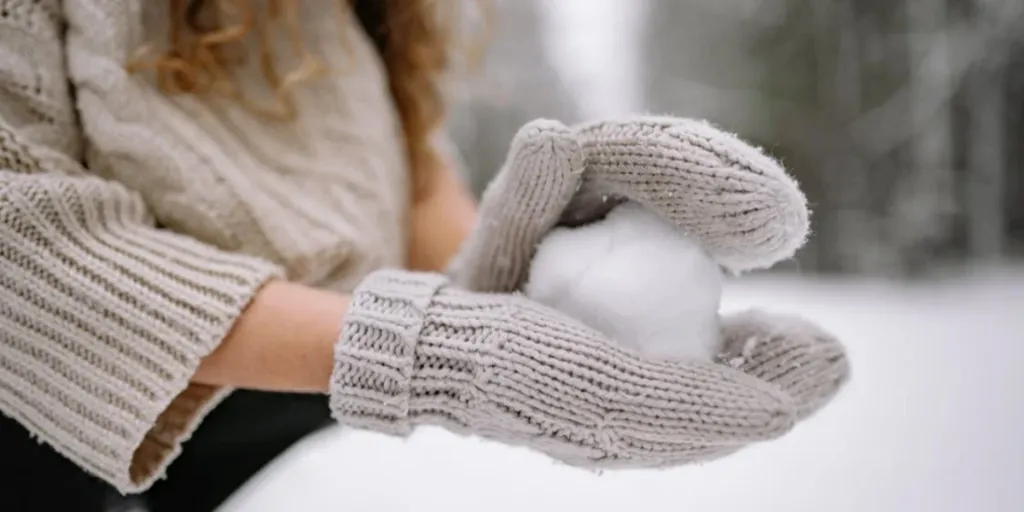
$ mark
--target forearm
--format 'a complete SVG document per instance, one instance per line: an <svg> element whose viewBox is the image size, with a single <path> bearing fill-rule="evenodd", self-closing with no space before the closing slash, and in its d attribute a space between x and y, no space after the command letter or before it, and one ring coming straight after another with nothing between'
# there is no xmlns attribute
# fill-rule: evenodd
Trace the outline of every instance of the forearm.
<svg viewBox="0 0 1024 512"><path fill-rule="evenodd" d="M476 218L476 209L472 201L467 199L458 199L447 203L437 199L430 199L416 206L411 222L411 235L408 266L411 270L428 271L443 271L462 245L463 241L469 236Z"/></svg>
<svg viewBox="0 0 1024 512"><path fill-rule="evenodd" d="M437 173L429 194L413 206L411 218L408 266L411 270L442 272L446 268L472 230L477 217L477 209L476 202L469 190L449 168Z"/></svg>
<svg viewBox="0 0 1024 512"><path fill-rule="evenodd" d="M350 296L320 290L279 280L268 282L257 294L220 345L202 361L193 379L194 382L212 385L289 392L326 392L333 363L333 349L350 302Z"/></svg>

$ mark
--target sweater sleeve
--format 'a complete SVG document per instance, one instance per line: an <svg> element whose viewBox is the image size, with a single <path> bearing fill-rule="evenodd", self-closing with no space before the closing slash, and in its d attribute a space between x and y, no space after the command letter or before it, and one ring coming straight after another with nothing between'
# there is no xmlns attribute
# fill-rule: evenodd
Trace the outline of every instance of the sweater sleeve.
<svg viewBox="0 0 1024 512"><path fill-rule="evenodd" d="M189 383L201 359L215 349L261 284L281 273L275 265L257 258L226 253L192 239L159 229L139 195L120 184L91 176L78 162L81 142L64 70L58 1L17 3L0 18L0 223L0 412L20 422L38 438L84 469L126 493L144 490L159 478L203 416L228 390Z"/></svg>

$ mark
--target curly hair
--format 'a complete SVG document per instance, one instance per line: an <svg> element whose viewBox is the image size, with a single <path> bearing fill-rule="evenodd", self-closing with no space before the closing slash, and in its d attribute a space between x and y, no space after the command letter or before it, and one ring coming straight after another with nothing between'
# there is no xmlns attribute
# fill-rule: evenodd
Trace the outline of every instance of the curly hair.
<svg viewBox="0 0 1024 512"><path fill-rule="evenodd" d="M169 2L170 38L167 51L151 59L137 58L128 64L131 72L146 70L154 72L158 86L167 94L217 95L235 101L254 114L273 121L287 122L298 115L292 96L294 90L303 83L321 76L326 69L303 45L298 17L301 0L267 0L265 12L257 13L249 0L165 0ZM486 41L460 39L466 26L459 0L338 0L338 14L344 16L355 14L360 24L371 38L386 67L390 92L399 113L412 175L414 199L422 195L427 173L439 167L440 159L430 139L443 120L446 110L441 81L453 66L454 50L461 48L470 67L480 60ZM261 104L250 99L232 79L229 70L247 57L241 50L241 43L250 36L258 39L260 71L274 93L273 102ZM270 47L271 31L283 28L293 52L300 57L299 66L284 72L277 68ZM477 1L484 24L482 35L486 38L491 15L488 2ZM343 2L349 2L351 9L344 8Z"/></svg>

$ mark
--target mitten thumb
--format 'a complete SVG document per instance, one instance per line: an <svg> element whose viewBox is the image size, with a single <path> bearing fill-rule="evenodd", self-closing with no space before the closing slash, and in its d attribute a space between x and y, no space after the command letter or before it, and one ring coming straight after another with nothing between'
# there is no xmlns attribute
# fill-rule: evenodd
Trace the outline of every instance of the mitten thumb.
<svg viewBox="0 0 1024 512"><path fill-rule="evenodd" d="M473 291L510 293L518 289L524 280L538 243L555 225L580 185L584 164L580 147L570 129L556 121L540 119L526 124L517 133L512 142L510 152L502 168L483 194L477 224L450 266L448 273L456 285Z"/></svg>

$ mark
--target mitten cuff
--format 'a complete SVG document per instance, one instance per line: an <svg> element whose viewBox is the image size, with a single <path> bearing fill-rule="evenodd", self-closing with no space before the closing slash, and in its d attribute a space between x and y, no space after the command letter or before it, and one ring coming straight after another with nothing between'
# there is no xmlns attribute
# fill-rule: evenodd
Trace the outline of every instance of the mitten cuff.
<svg viewBox="0 0 1024 512"><path fill-rule="evenodd" d="M330 405L333 417L342 424L395 435L407 435L412 429L409 411L417 342L426 320L428 307L438 290L448 282L444 275L391 270L382 270L368 275L356 289L335 349L335 361L330 384Z"/></svg>

